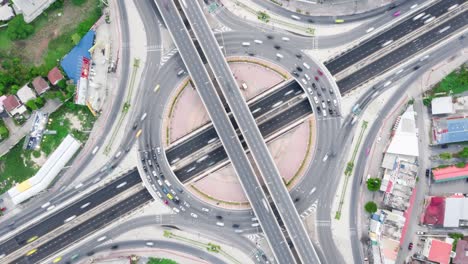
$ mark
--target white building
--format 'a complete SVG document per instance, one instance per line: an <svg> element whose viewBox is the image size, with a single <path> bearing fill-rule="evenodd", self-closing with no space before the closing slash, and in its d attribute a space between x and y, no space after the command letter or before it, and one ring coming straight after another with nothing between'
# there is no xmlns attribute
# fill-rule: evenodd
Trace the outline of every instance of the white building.
<svg viewBox="0 0 468 264"><path fill-rule="evenodd" d="M50 156L41 168L34 176L23 182L11 188L8 193L14 204L19 204L27 200L45 190L51 184L54 179L73 156L80 147L80 143L70 135L67 136L58 147Z"/></svg>
<svg viewBox="0 0 468 264"><path fill-rule="evenodd" d="M56 1L54 0L12 0L14 5L14 8L18 14L23 14L25 22L28 23L32 22L32 21L40 15L46 9L53 3Z"/></svg>
<svg viewBox="0 0 468 264"><path fill-rule="evenodd" d="M20 100L21 102L25 104L30 100L36 99L36 96L32 89L26 84L22 88L17 91L17 96Z"/></svg>
<svg viewBox="0 0 468 264"><path fill-rule="evenodd" d="M451 114L455 113L455 110L452 97L451 96L447 96L445 97L439 97L435 98L431 101L432 115L436 115Z"/></svg>
<svg viewBox="0 0 468 264"><path fill-rule="evenodd" d="M13 18L14 17L14 13L12 8L7 4L3 5L0 5L0 21L7 21Z"/></svg>
<svg viewBox="0 0 468 264"><path fill-rule="evenodd" d="M445 207L444 222L443 226L446 228L468 227L468 198L462 197L451 197L445 199Z"/></svg>

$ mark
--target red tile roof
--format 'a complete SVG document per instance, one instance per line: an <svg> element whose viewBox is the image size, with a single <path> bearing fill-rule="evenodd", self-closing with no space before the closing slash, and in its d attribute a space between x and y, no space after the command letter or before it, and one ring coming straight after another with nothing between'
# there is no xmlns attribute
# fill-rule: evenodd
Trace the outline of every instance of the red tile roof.
<svg viewBox="0 0 468 264"><path fill-rule="evenodd" d="M49 87L48 83L41 77L39 76L35 78L32 83L34 88L39 95L46 91L46 90L50 88Z"/></svg>
<svg viewBox="0 0 468 264"><path fill-rule="evenodd" d="M428 259L432 261L437 262L441 264L448 264L450 261L450 256L452 248L452 244L440 240L434 239L432 239L432 244L429 252Z"/></svg>
<svg viewBox="0 0 468 264"><path fill-rule="evenodd" d="M57 67L54 67L48 74L48 79L51 84L56 85L59 81L63 79L64 77L61 72Z"/></svg>
<svg viewBox="0 0 468 264"><path fill-rule="evenodd" d="M464 168L458 168L455 166L450 166L446 168L441 168L433 169L432 172L434 176L434 180L436 181L440 181L454 179L468 176L468 164L466 164Z"/></svg>
<svg viewBox="0 0 468 264"><path fill-rule="evenodd" d="M20 103L16 97L17 96L12 95L8 95L4 101L3 102L4 108L9 112L13 110L19 106L20 106Z"/></svg>

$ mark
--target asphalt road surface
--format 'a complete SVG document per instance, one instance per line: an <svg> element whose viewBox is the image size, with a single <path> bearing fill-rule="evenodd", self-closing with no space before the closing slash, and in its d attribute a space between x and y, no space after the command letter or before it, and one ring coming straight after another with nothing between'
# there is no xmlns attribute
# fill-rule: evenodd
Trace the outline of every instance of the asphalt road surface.
<svg viewBox="0 0 468 264"><path fill-rule="evenodd" d="M233 127L232 126L208 74L195 47L173 2L164 0L156 0L156 3L176 45L186 65L190 65L188 70L200 96L221 139L239 177L253 208L266 235L277 260L283 263L295 263L294 259L278 224L269 206L265 206L266 196L261 190L260 184L257 179Z"/></svg>
<svg viewBox="0 0 468 264"><path fill-rule="evenodd" d="M28 240L37 237L41 237L45 235L64 224L67 219L73 216L77 217L96 207L135 185L142 182L137 170L135 170L114 182L88 195L68 206L58 211L11 238L7 240L0 245L0 255L4 254L7 255L19 249L28 243Z"/></svg>
<svg viewBox="0 0 468 264"><path fill-rule="evenodd" d="M407 18L396 25L380 33L376 36L361 43L354 48L347 51L343 54L325 63L325 65L333 75L338 73L369 56L377 52L385 47L387 42L394 42L421 28L427 23L424 22L431 17L439 17L448 11L448 8L456 4L461 4L465 2L465 0L445 0L438 2ZM421 18L414 20L416 16ZM422 13L426 14L421 17Z"/></svg>

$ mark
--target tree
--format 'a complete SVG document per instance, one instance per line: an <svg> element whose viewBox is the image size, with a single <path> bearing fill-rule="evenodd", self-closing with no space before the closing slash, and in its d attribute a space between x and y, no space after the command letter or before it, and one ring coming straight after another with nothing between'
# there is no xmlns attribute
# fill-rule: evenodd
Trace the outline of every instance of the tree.
<svg viewBox="0 0 468 264"><path fill-rule="evenodd" d="M369 212L367 213L372 214L376 212L377 210L377 204L375 202L371 201L370 201L366 203L364 207L366 212Z"/></svg>
<svg viewBox="0 0 468 264"><path fill-rule="evenodd" d="M366 183L367 183L367 186L368 190L374 192L379 190L381 186L381 179L377 178L369 178Z"/></svg>
<svg viewBox="0 0 468 264"><path fill-rule="evenodd" d="M45 104L45 102L44 98L40 97L38 97L35 99L35 103L38 108L42 108Z"/></svg>
<svg viewBox="0 0 468 264"><path fill-rule="evenodd" d="M72 41L75 45L78 45L81 39L80 35L78 33L74 33L71 37Z"/></svg>
<svg viewBox="0 0 468 264"><path fill-rule="evenodd" d="M8 24L7 32L7 36L12 40L23 39L25 39L34 33L34 28L32 25L28 24L24 21L23 15L18 15L12 19Z"/></svg>
<svg viewBox="0 0 468 264"><path fill-rule="evenodd" d="M457 154L459 158L466 159L468 159L468 147L464 147L460 152L457 153L459 154Z"/></svg>
<svg viewBox="0 0 468 264"><path fill-rule="evenodd" d="M445 152L441 153L440 152L439 156L441 159L448 160L452 158L452 157L451 153Z"/></svg>
<svg viewBox="0 0 468 264"><path fill-rule="evenodd" d="M30 99L32 100L27 101L25 105L31 110L37 110L38 108L38 106L36 104L34 99Z"/></svg>
<svg viewBox="0 0 468 264"><path fill-rule="evenodd" d="M465 163L463 162L459 162L455 164L455 167L460 168L464 168L465 167Z"/></svg>
<svg viewBox="0 0 468 264"><path fill-rule="evenodd" d="M71 2L75 5L79 6L80 5L84 4L87 0L72 0Z"/></svg>

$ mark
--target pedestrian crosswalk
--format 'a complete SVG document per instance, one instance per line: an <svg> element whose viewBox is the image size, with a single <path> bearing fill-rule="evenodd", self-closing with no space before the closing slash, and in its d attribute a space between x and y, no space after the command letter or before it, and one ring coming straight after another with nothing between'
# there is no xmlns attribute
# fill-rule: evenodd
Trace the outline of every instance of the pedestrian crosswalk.
<svg viewBox="0 0 468 264"><path fill-rule="evenodd" d="M177 48L175 48L173 49L167 53L163 55L161 59L160 66L163 66L165 62L167 62L172 56L178 52Z"/></svg>
<svg viewBox="0 0 468 264"><path fill-rule="evenodd" d="M252 241L255 242L257 242L258 239L260 239L260 235L258 234L247 234L247 238Z"/></svg>
<svg viewBox="0 0 468 264"><path fill-rule="evenodd" d="M219 27L214 29L213 31L216 33L228 32L232 30L232 29L224 25L223 25Z"/></svg>
<svg viewBox="0 0 468 264"><path fill-rule="evenodd" d="M300 215L301 219L304 219L312 213L315 213L317 208L318 202L318 200L315 200L313 204Z"/></svg>

